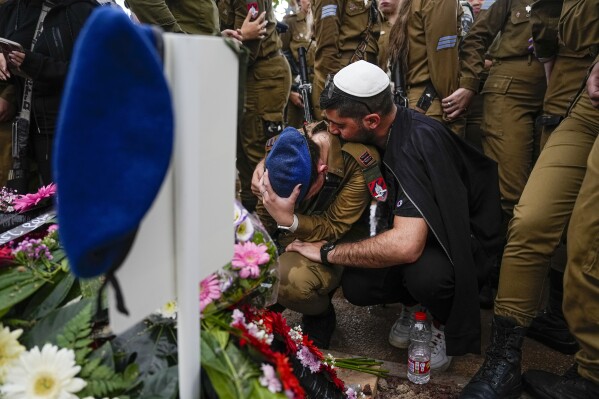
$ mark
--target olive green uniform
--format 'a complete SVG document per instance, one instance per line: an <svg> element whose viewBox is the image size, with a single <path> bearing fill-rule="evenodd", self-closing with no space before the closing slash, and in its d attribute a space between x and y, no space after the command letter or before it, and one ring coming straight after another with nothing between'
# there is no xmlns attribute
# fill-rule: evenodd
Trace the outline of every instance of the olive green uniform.
<svg viewBox="0 0 599 399"><path fill-rule="evenodd" d="M409 107L421 111L417 106L420 99L425 93L427 85L432 84L436 93L431 105L424 113L429 116L444 123L460 136L464 136L465 119L461 118L451 122L446 119L441 106L441 99L447 97L457 89L459 73L458 53L459 39L461 35L461 22L462 8L457 0L412 0L408 25L409 49L406 76L407 93L409 101Z"/></svg>
<svg viewBox="0 0 599 399"><path fill-rule="evenodd" d="M267 19L266 32L264 39L247 40L242 44L250 50L248 71L246 77L243 113L237 136L237 152L236 163L241 188L240 197L243 204L250 211L256 207L257 199L251 191L251 179L256 166L264 156L264 147L268 138L279 133L284 121L284 110L289 94L291 83L291 75L289 66L281 52L281 41L276 30L276 20L273 13L272 2L268 0L260 0L253 2L242 0L225 0L227 4L219 7L221 19L221 28L240 29L252 4L258 4L257 16L265 10Z"/></svg>
<svg viewBox="0 0 599 399"><path fill-rule="evenodd" d="M554 61L553 69L548 82L543 105L543 115L539 120L542 130L540 148L543 148L549 136L565 116L568 108L579 90L581 82L584 78L589 66L593 60L589 50L575 51L568 48L559 42L557 35L557 23L563 2L541 0L533 3L531 14L532 32L535 45L535 53L541 62Z"/></svg>
<svg viewBox="0 0 599 399"><path fill-rule="evenodd" d="M535 151L535 120L542 112L543 99L546 87L546 81L543 66L528 49L528 41L531 36L530 11L530 2L526 0L497 0L485 13L478 16L469 33L463 40L460 51L461 65L460 87L477 91L483 69L485 53L499 32L501 33L488 78L482 91L484 95L483 112L483 134L482 143L485 154L498 162L502 207L507 219L511 217L514 206L518 201L532 168Z"/></svg>
<svg viewBox="0 0 599 399"><path fill-rule="evenodd" d="M126 0L135 16L142 22L157 25L167 32L214 35L219 33L218 11L214 0Z"/></svg>
<svg viewBox="0 0 599 399"><path fill-rule="evenodd" d="M314 34L317 44L315 58L315 77L312 96L315 115L315 119L321 119L322 111L319 106L320 95L323 90L327 75L336 73L341 69L349 64L358 47L364 47L363 59L376 65L378 53L378 39L380 35L381 25L377 10L376 21L369 22L372 15L371 6L376 10L376 5L373 0L314 0L312 8L314 19Z"/></svg>
<svg viewBox="0 0 599 399"><path fill-rule="evenodd" d="M549 259L557 247L568 220L572 214L568 239L569 258L564 279L564 313L570 329L581 345L581 350L576 356L579 374L599 384L599 310L598 261L597 252L599 236L597 218L599 201L597 197L598 151L596 139L599 133L599 111L592 106L585 86L576 98L566 117L550 136L532 172L509 226L508 243L504 252L499 285L495 306L495 314L514 318L521 325L528 326L541 304ZM561 38L569 49L579 52L599 43L599 8L596 0L573 0L564 2L559 28ZM576 202L576 213L572 213Z"/></svg>
<svg viewBox="0 0 599 399"><path fill-rule="evenodd" d="M5 186L8 178L8 173L12 166L12 138L11 131L12 121L0 122L0 187ZM14 86L9 85L5 82L0 82L0 98L14 104L16 110L16 99Z"/></svg>
<svg viewBox="0 0 599 399"><path fill-rule="evenodd" d="M335 196L331 204L324 210L314 210L318 195L302 202L296 210L299 223L295 232L281 231L278 237L279 243L284 247L296 239L309 242L344 238L350 240L367 237L368 231L357 233L351 228L372 201L363 173L362 167L349 152L366 151L379 163L380 159L377 151L372 147L356 143L342 143L337 136L329 134L330 146L327 163L328 173L337 176L341 179ZM279 258L280 282L278 297L278 303L300 313L310 315L319 315L326 311L330 302L329 294L335 290L340 284L343 266L326 266L309 260L296 252L285 252ZM277 227L260 202L257 208L257 212L269 232L273 234Z"/></svg>
<svg viewBox="0 0 599 399"><path fill-rule="evenodd" d="M283 21L288 25L288 29L285 33L281 35L282 45L282 49L290 52L298 68L299 68L298 49L303 46L307 51L306 59L307 57L308 77L312 83L314 71L314 57L316 45L311 38L311 28L308 23L306 14L302 11L297 12L299 13L285 16ZM303 109L294 105L291 101L288 101L286 111L287 125L298 128L302 126L305 119ZM294 76L295 81L292 90L297 91L296 87L299 85L299 77Z"/></svg>

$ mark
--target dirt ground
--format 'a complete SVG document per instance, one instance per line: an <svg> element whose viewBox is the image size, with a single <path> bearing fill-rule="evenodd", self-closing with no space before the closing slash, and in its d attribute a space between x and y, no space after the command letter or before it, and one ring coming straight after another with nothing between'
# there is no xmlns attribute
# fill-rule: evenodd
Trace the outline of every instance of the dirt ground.
<svg viewBox="0 0 599 399"><path fill-rule="evenodd" d="M414 384L403 378L392 376L378 381L377 391L373 399L457 399L461 390L455 384L437 383L432 381L423 385Z"/></svg>

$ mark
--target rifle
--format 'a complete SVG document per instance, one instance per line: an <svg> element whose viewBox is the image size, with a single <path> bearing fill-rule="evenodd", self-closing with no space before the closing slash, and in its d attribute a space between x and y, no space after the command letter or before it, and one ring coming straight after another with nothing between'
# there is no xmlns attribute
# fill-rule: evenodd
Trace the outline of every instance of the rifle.
<svg viewBox="0 0 599 399"><path fill-rule="evenodd" d="M299 92L302 96L304 112L305 123L310 123L313 121L311 101L312 84L309 82L308 77L307 59L306 56L307 50L303 47L299 47L298 50L299 70L300 78L300 84L298 88Z"/></svg>
<svg viewBox="0 0 599 399"><path fill-rule="evenodd" d="M402 107L408 107L409 101L404 88L405 87L404 78L402 71L401 65L401 61L397 60L392 67L392 78L394 85L394 92L393 92L395 104Z"/></svg>

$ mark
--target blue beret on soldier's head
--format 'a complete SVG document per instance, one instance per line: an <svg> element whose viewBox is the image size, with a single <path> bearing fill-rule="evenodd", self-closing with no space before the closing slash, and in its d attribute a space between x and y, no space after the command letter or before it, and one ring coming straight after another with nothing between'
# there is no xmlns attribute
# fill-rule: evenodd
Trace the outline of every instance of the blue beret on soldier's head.
<svg viewBox="0 0 599 399"><path fill-rule="evenodd" d="M284 198L288 198L298 184L302 184L299 196L297 200L298 203L302 201L308 191L311 181L312 162L308 146L307 139L301 132L294 128L288 126L279 136L266 158L265 164L268 174L271 186L277 195Z"/></svg>
<svg viewBox="0 0 599 399"><path fill-rule="evenodd" d="M57 185L59 232L74 274L81 277L90 277L113 271L123 262L132 244L141 221L153 202L161 186L169 166L173 144L173 113L171 99L159 54L156 48L158 38L150 25L134 25L123 11L115 7L99 7L93 12L80 34L75 46L62 100L54 152L54 174Z"/></svg>

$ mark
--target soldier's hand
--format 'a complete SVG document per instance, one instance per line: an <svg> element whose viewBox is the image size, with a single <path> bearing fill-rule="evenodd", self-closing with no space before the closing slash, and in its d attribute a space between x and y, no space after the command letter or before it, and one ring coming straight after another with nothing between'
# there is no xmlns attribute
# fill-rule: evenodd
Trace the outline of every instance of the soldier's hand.
<svg viewBox="0 0 599 399"><path fill-rule="evenodd" d="M0 80L6 80L10 77L10 73L8 69L7 62L5 58L3 53L0 53Z"/></svg>
<svg viewBox="0 0 599 399"><path fill-rule="evenodd" d="M262 159L258 164L254 170L251 182L251 192L259 198L262 198L261 185L262 176L264 173L264 159Z"/></svg>
<svg viewBox="0 0 599 399"><path fill-rule="evenodd" d="M310 260L314 262L321 263L320 250L322 246L326 243L326 241L312 242L304 242L299 240L295 240L286 247L286 251L291 251L299 253Z"/></svg>
<svg viewBox="0 0 599 399"><path fill-rule="evenodd" d="M449 96L441 100L443 111L446 115L449 120L455 119L461 115L466 111L470 104L475 94L475 92L469 89L463 88L459 88Z"/></svg>
<svg viewBox="0 0 599 399"><path fill-rule="evenodd" d="M587 80L587 89L591 102L591 103L594 108L599 109L599 63L596 63L592 69Z"/></svg>
<svg viewBox="0 0 599 399"><path fill-rule="evenodd" d="M303 108L303 100L302 95L298 92L291 91L289 96L289 100L297 107L299 108Z"/></svg>
<svg viewBox="0 0 599 399"><path fill-rule="evenodd" d="M299 183L288 198L284 198L277 195L272 188L268 176L268 170L266 170L263 175L261 181L261 192L263 205L271 216L277 223L278 225L287 226L291 226L295 218L293 218L296 201L301 191L301 186Z"/></svg>
<svg viewBox="0 0 599 399"><path fill-rule="evenodd" d="M266 19L266 12L262 12L256 19L252 21L253 14L250 9L244 21L240 30L242 37L243 41L258 39L263 39L266 34L266 26L268 22Z"/></svg>

